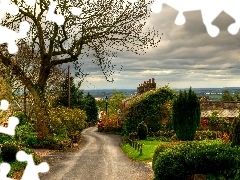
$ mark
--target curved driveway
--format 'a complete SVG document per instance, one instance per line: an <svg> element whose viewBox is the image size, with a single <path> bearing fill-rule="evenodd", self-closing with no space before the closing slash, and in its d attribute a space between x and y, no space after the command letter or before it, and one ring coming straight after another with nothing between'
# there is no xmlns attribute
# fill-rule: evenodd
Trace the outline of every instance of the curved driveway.
<svg viewBox="0 0 240 180"><path fill-rule="evenodd" d="M96 127L91 127L82 131L83 141L83 147L76 152L59 153L55 153L45 158L47 159L52 159L54 164L54 161L59 161L52 167L51 167L49 172L45 173L41 176L41 180L148 180L152 179L152 171L150 167L144 163L132 162L122 151L119 146L121 142L121 137L117 135L109 134L98 132Z"/></svg>

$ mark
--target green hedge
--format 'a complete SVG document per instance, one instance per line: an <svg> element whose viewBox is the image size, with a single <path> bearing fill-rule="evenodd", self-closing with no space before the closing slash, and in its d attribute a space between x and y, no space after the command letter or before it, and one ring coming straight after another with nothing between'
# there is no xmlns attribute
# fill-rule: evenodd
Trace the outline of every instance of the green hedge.
<svg viewBox="0 0 240 180"><path fill-rule="evenodd" d="M137 126L140 122L144 121L147 124L149 133L150 132L155 132L159 130L160 130L162 120L170 120L171 115L172 101L175 96L175 92L172 90L167 86L159 88L155 91L150 91L143 94L135 97L129 102L128 102L127 106L128 107L123 110L124 117L124 129L126 134L137 131Z"/></svg>
<svg viewBox="0 0 240 180"><path fill-rule="evenodd" d="M165 150L172 147L181 144L179 143L183 143L179 141L178 142L174 142L164 143L159 144L157 148L155 149L152 162L152 167L154 170L154 166L160 152L161 153L165 151Z"/></svg>
<svg viewBox="0 0 240 180"><path fill-rule="evenodd" d="M240 147L231 147L231 145L222 143L221 141L216 140L214 141L198 141L186 142L178 146L171 147L166 149L158 154L153 167L155 176L155 180L166 180L171 179L180 180L185 179L187 175L198 174L211 174L217 177L218 176L224 177L226 179L235 179L238 171L240 167Z"/></svg>

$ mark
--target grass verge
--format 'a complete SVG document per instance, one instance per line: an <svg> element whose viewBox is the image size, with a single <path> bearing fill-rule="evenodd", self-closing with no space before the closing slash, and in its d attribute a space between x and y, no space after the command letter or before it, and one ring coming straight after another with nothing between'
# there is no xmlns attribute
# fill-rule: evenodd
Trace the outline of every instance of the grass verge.
<svg viewBox="0 0 240 180"><path fill-rule="evenodd" d="M140 140L139 143L143 144L142 154L140 154L140 152L136 150L127 143L121 145L121 150L122 148L123 152L127 154L129 158L135 161L143 161L148 162L152 161L152 158L155 150L157 146L161 143L167 143L165 142L156 141Z"/></svg>

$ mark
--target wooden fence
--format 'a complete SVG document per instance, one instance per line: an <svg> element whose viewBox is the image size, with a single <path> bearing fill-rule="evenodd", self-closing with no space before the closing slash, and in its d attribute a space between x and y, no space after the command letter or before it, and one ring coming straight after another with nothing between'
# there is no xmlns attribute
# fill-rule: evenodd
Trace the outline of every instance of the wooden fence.
<svg viewBox="0 0 240 180"><path fill-rule="evenodd" d="M129 139L128 138L128 142L130 145L132 147L136 150L140 152L140 154L142 154L142 150L143 144L139 143L136 141Z"/></svg>

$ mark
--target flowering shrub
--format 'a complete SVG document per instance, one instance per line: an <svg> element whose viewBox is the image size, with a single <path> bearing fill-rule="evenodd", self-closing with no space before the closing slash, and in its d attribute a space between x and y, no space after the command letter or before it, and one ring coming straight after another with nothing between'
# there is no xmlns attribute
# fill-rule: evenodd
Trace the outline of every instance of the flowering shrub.
<svg viewBox="0 0 240 180"><path fill-rule="evenodd" d="M56 107L58 108L53 108L49 111L50 117L50 126L53 133L57 135L68 136L71 134L75 133L77 131L82 131L84 128L84 124L87 118L85 111L75 108L77 109L71 109L64 107Z"/></svg>
<svg viewBox="0 0 240 180"><path fill-rule="evenodd" d="M219 137L224 143L225 141L225 143L230 141L230 136L226 133L225 132L221 133L219 131L218 135L218 139Z"/></svg>

